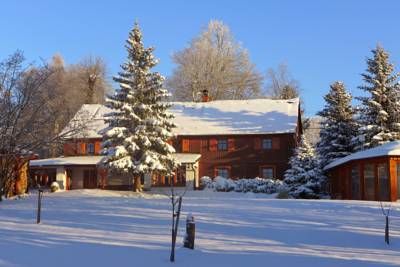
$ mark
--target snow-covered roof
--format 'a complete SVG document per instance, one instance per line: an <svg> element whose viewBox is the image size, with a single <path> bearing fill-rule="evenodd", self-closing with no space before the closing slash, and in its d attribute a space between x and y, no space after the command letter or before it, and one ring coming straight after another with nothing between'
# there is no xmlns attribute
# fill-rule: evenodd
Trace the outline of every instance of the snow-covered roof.
<svg viewBox="0 0 400 267"><path fill-rule="evenodd" d="M34 166L38 167L45 166L57 166L78 165L97 165L102 160L103 156L75 156L71 157L62 157L52 158L33 160L30 161L30 166Z"/></svg>
<svg viewBox="0 0 400 267"><path fill-rule="evenodd" d="M77 165L75 166L84 165L98 165L102 160L104 156L72 156L70 157L62 157L52 158L33 160L30 161L30 166L38 167L49 166L68 166ZM182 163L194 163L199 160L201 156L200 154L186 153L175 153L171 155L179 162Z"/></svg>
<svg viewBox="0 0 400 267"><path fill-rule="evenodd" d="M230 100L203 102L174 102L171 111L175 116L175 122L177 126L175 130L176 134L180 135L243 134L285 133L291 132L295 132L297 124L299 99L285 100L256 99L250 100Z"/></svg>
<svg viewBox="0 0 400 267"><path fill-rule="evenodd" d="M186 153L174 153L173 156L178 162L183 163L194 163L198 161L200 159L201 155L202 154Z"/></svg>
<svg viewBox="0 0 400 267"><path fill-rule="evenodd" d="M355 160L370 158L385 156L400 156L400 141L393 141L374 148L368 149L351 154L345 157L339 159L332 162L326 166L325 166L324 170L328 170L348 162Z"/></svg>
<svg viewBox="0 0 400 267"><path fill-rule="evenodd" d="M175 115L174 122L178 127L174 129L174 133L178 135L218 135L241 134L291 133L295 132L297 127L299 98L288 100L255 99L247 100L224 100L205 102L173 102L170 111ZM97 104L84 104L64 131L67 131L71 126L78 123L84 124L86 128L82 133L71 137L78 138L101 138L99 132L106 127L103 115L111 111L107 107Z"/></svg>
<svg viewBox="0 0 400 267"><path fill-rule="evenodd" d="M105 106L100 104L84 104L65 128L61 133L62 134L71 132L72 134L69 135L69 137L74 138L101 138L99 132L107 126L104 120L105 114L110 112L111 110ZM78 127L83 128L79 131L74 130Z"/></svg>

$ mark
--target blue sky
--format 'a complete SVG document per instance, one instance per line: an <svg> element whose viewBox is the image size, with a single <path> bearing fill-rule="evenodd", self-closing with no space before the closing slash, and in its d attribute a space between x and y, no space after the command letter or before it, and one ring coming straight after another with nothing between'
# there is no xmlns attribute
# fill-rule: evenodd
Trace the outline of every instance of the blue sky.
<svg viewBox="0 0 400 267"><path fill-rule="evenodd" d="M155 55L162 60L157 68L163 75L168 76L173 68L170 57L173 52L181 49L206 26L209 20L214 19L222 20L230 27L235 37L249 52L251 59L262 73L282 62L286 63L294 77L300 81L307 115L311 115L320 110L323 104L323 95L328 91L330 83L337 80L344 81L352 95L362 94L356 87L361 84L360 74L366 69L365 58L370 55L370 51L379 42L390 52L392 61L400 66L400 21L399 17L400 1L345 0L325 1L266 1L216 1L203 0L199 1L132 1L127 0L101 1L43 1L18 0L20 1L2 1L0 21L0 58L2 59L17 49L23 50L30 61L50 58L56 52L61 53L67 63L75 63L88 54L102 56L108 62L110 77L119 70L119 66L125 59L124 42L135 20L139 20L143 32L145 45L152 45L156 47Z"/></svg>

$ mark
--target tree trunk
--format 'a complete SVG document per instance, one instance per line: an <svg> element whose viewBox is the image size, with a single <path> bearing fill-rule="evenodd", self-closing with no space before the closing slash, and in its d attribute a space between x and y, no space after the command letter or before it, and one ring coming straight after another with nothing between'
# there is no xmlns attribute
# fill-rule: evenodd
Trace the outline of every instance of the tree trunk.
<svg viewBox="0 0 400 267"><path fill-rule="evenodd" d="M141 192L142 190L141 181L141 177L139 176L135 176L134 179L134 191L137 192Z"/></svg>

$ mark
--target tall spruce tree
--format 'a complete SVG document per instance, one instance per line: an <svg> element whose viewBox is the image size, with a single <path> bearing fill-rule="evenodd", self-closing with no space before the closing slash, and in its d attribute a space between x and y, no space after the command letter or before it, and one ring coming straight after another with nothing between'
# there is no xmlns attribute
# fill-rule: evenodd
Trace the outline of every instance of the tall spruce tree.
<svg viewBox="0 0 400 267"><path fill-rule="evenodd" d="M145 48L142 42L142 34L136 22L134 28L129 34L126 46L128 57L126 62L121 66L122 70L114 79L121 86L116 92L108 97L106 104L113 111L107 115L106 121L109 126L103 133L103 154L106 155L104 163L113 173L123 173L133 175L136 192L141 189L140 178L147 173L157 173L165 175L172 175L177 163L171 155L176 150L166 142L172 137L172 130L175 126L172 121L173 115L167 111L170 106L165 100L169 95L168 91L163 88L164 77L157 72L149 71L159 62L152 54L154 48Z"/></svg>
<svg viewBox="0 0 400 267"><path fill-rule="evenodd" d="M325 183L325 176L322 175L319 162L317 158L314 150L307 141L303 134L301 141L294 154L289 161L290 167L285 173L284 178L284 182L288 191L289 195L295 198L320 198L323 194L323 187Z"/></svg>
<svg viewBox="0 0 400 267"><path fill-rule="evenodd" d="M393 74L394 69L394 65L389 62L389 54L378 44L376 48L372 52L374 57L367 59L367 71L362 75L365 85L358 87L370 94L367 96L358 98L361 102L359 121L359 132L357 150L360 150L377 146L389 141L400 140L400 88L397 80L399 73Z"/></svg>
<svg viewBox="0 0 400 267"><path fill-rule="evenodd" d="M353 139L356 135L357 129L354 119L354 111L351 105L352 96L347 92L343 83L341 82L335 82L330 87L330 91L324 97L326 103L322 111L318 113L324 120L321 124L320 141L317 143L316 150L318 154L322 168L334 160L348 155L354 151Z"/></svg>

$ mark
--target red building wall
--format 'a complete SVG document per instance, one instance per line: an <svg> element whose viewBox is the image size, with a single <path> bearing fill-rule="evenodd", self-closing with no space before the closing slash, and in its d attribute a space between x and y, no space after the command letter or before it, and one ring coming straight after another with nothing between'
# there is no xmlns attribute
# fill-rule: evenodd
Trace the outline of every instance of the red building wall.
<svg viewBox="0 0 400 267"><path fill-rule="evenodd" d="M261 167L271 167L274 171L274 178L283 179L284 173L288 167L288 162L293 153L294 149L296 145L297 135L293 133L285 134L246 135L208 136L179 136L171 142L178 153L196 153L201 154L199 165L199 177L206 176L215 177L216 173L216 168L221 167L229 169L229 176L232 178L253 178L262 176ZM64 156L88 155L88 144L92 142L95 146L95 151L93 155L99 155L101 139L86 139L84 140L77 140L64 144ZM223 151L218 150L218 139L227 139L227 149ZM262 149L262 139L272 139L272 145L271 149Z"/></svg>
<svg viewBox="0 0 400 267"><path fill-rule="evenodd" d="M186 153L197 153L201 154L199 172L200 177L205 176L214 177L216 168L219 167L229 167L230 177L235 178L252 178L261 176L260 167L272 167L274 170L275 178L282 179L285 171L288 167L288 163L289 159L293 153L296 143L296 134L290 134L247 135L215 136L180 136L172 142L177 152ZM228 142L228 149L220 152L217 148L218 139L226 139ZM272 149L262 149L262 139L272 139Z"/></svg>

